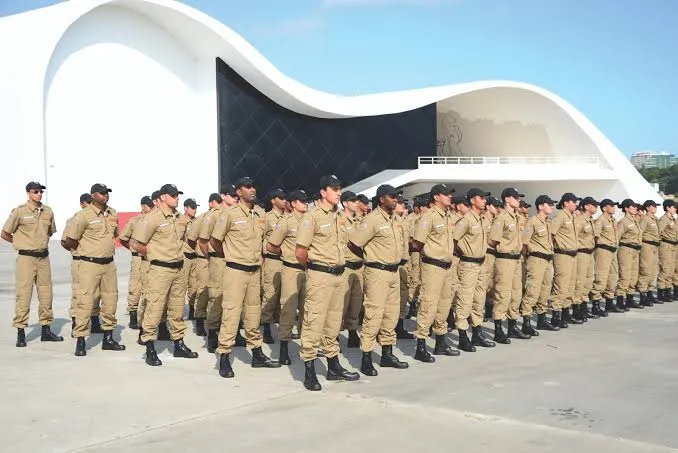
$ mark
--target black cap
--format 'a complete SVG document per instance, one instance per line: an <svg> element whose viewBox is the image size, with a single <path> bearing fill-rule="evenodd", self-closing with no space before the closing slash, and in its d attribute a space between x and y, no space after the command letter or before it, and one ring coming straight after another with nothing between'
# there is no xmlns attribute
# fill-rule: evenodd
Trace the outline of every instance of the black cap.
<svg viewBox="0 0 678 453"><path fill-rule="evenodd" d="M284 190L279 188L270 191L267 198L268 200L272 200L276 198L282 199L286 199L286 195Z"/></svg>
<svg viewBox="0 0 678 453"><path fill-rule="evenodd" d="M144 205L146 206L153 207L153 201L150 196L143 196L140 201L140 205Z"/></svg>
<svg viewBox="0 0 678 453"><path fill-rule="evenodd" d="M394 187L390 185L384 184L385 185L380 185L377 189L376 193L376 197L379 198L384 195L397 196L397 195L402 192L397 191Z"/></svg>
<svg viewBox="0 0 678 453"><path fill-rule="evenodd" d="M439 184L435 185L431 188L429 193L432 198L436 195L442 194L446 195L450 195L455 192L455 190L445 184Z"/></svg>
<svg viewBox="0 0 678 453"><path fill-rule="evenodd" d="M80 197L80 203L85 203L83 202L90 203L93 201L91 194L87 193L83 193Z"/></svg>
<svg viewBox="0 0 678 453"><path fill-rule="evenodd" d="M607 206L620 206L620 204L611 200L612 199L603 199L599 204L600 207L603 208Z"/></svg>
<svg viewBox="0 0 678 453"><path fill-rule="evenodd" d="M523 200L520 200L520 202L519 206L522 208L528 208L532 207L532 205Z"/></svg>
<svg viewBox="0 0 678 453"><path fill-rule="evenodd" d="M342 203L349 201L357 201L358 197L354 192L350 191L343 191L341 195L341 199L340 199Z"/></svg>
<svg viewBox="0 0 678 453"><path fill-rule="evenodd" d="M246 176L239 178L235 181L234 185L236 190L241 188L243 187L254 186L254 182L253 181L250 177Z"/></svg>
<svg viewBox="0 0 678 453"><path fill-rule="evenodd" d="M505 198L508 197L521 198L525 196L525 195L519 192L518 189L514 188L506 188L502 191L501 195L501 199L502 205Z"/></svg>
<svg viewBox="0 0 678 453"><path fill-rule="evenodd" d="M656 206L658 206L656 202L653 200L647 200L642 204L643 209L645 209L650 206L658 207Z"/></svg>
<svg viewBox="0 0 678 453"><path fill-rule="evenodd" d="M591 205L597 206L600 204L592 197L585 197L580 201L579 206L584 207L582 206Z"/></svg>
<svg viewBox="0 0 678 453"><path fill-rule="evenodd" d="M363 194L360 194L356 196L357 200L357 201L363 204L367 204L366 205L370 203L370 201L367 196Z"/></svg>
<svg viewBox="0 0 678 453"><path fill-rule="evenodd" d="M319 185L320 189L325 189L328 187L336 188L340 188L341 186L341 182L336 175L327 175L320 178Z"/></svg>
<svg viewBox="0 0 678 453"><path fill-rule="evenodd" d="M183 204L186 208L187 207L194 209L197 209L198 205L195 199L191 198L189 198L185 200Z"/></svg>
<svg viewBox="0 0 678 453"><path fill-rule="evenodd" d="M160 195L169 195L173 198L183 194L174 184L164 184L160 189Z"/></svg>
<svg viewBox="0 0 678 453"><path fill-rule="evenodd" d="M26 186L26 192L30 191L31 190L45 190L46 188L45 186L38 182L36 182L32 181L34 182L29 182Z"/></svg>
<svg viewBox="0 0 678 453"><path fill-rule="evenodd" d="M407 200L403 197L402 193L398 193L397 198L397 202L402 204L406 204L407 202Z"/></svg>
<svg viewBox="0 0 678 453"><path fill-rule="evenodd" d="M158 200L160 198L161 192L160 190L153 191L151 197L152 201Z"/></svg>
<svg viewBox="0 0 678 453"><path fill-rule="evenodd" d="M546 204L551 205L555 205L556 202L553 200L547 195L541 195L536 198L535 205L537 208L541 205Z"/></svg>
<svg viewBox="0 0 678 453"><path fill-rule="evenodd" d="M622 209L637 205L633 200L629 199L624 199L619 205Z"/></svg>
<svg viewBox="0 0 678 453"><path fill-rule="evenodd" d="M495 197L490 196L490 197L487 198L487 205L491 205L497 207L497 208L501 208L503 205L503 204L500 200Z"/></svg>
<svg viewBox="0 0 678 453"><path fill-rule="evenodd" d="M466 194L466 199L470 200L475 197L478 196L485 198L489 197L491 194L490 192L486 192L480 189L476 188L471 188Z"/></svg>
<svg viewBox="0 0 678 453"><path fill-rule="evenodd" d="M662 203L663 208L671 207L672 206L676 206L676 204L675 200L671 199L666 199L668 200L664 200L663 205Z"/></svg>
<svg viewBox="0 0 678 453"><path fill-rule="evenodd" d="M108 193L112 192L112 189L109 189L106 185L98 183L97 183L93 185L92 184L90 192L91 194L98 193Z"/></svg>
<svg viewBox="0 0 678 453"><path fill-rule="evenodd" d="M220 194L229 195L233 197L237 197L236 190L236 189L234 185L229 183L226 183L221 186L220 190Z"/></svg>
<svg viewBox="0 0 678 453"><path fill-rule="evenodd" d="M582 199L578 197L572 193L566 193L561 196L560 204L561 204L565 202L572 201L577 202L581 200Z"/></svg>
<svg viewBox="0 0 678 453"><path fill-rule="evenodd" d="M470 206L470 202L469 201L466 197L459 195L461 196L457 196L453 197L453 203L456 205L460 204L471 207Z"/></svg>
<svg viewBox="0 0 678 453"><path fill-rule="evenodd" d="M216 202L220 203L223 201L220 194L218 193L212 193L209 197L208 202L212 202L216 201Z"/></svg>
<svg viewBox="0 0 678 453"><path fill-rule="evenodd" d="M287 200L291 202L294 201L298 201L307 202L309 201L309 197L307 193L303 190L294 190L287 195Z"/></svg>

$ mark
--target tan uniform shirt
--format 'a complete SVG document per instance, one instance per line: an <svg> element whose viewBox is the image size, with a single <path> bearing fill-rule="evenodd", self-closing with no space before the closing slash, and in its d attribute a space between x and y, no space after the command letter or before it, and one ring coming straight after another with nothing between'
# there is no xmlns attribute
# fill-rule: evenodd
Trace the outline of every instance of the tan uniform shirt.
<svg viewBox="0 0 678 453"><path fill-rule="evenodd" d="M515 213L511 213L504 211L495 217L491 229L489 239L498 243L496 246L496 252L516 255L521 253L522 249L522 240L519 228L519 222L518 220L519 214Z"/></svg>
<svg viewBox="0 0 678 453"><path fill-rule="evenodd" d="M641 218L639 222L642 235L642 241L649 241L656 242L660 241L660 235L659 230L658 219L653 215L646 215Z"/></svg>
<svg viewBox="0 0 678 453"><path fill-rule="evenodd" d="M67 237L74 240L79 241L77 252L80 256L98 258L108 258L113 257L115 250L115 239L117 235L118 220L116 211L109 207L103 210L92 204L91 204L79 212L69 226L69 228L66 232Z"/></svg>
<svg viewBox="0 0 678 453"><path fill-rule="evenodd" d="M168 208L158 207L143 216L135 227L133 233L132 238L137 241L147 245L147 251L146 258L150 261L156 260L166 262L175 262L183 260L183 242L179 228L177 215Z"/></svg>
<svg viewBox="0 0 678 453"><path fill-rule="evenodd" d="M421 252L423 256L438 260L444 261L448 263L452 262L455 224L453 219L448 212L444 211L437 206L435 206L420 217L416 224L413 239L418 242L424 244Z"/></svg>
<svg viewBox="0 0 678 453"><path fill-rule="evenodd" d="M194 253L194 250L190 247L186 241L192 229L196 227L195 218L192 218L185 214L183 214L178 218L177 223L177 229L180 236L184 244L183 247L183 253Z"/></svg>
<svg viewBox="0 0 678 453"><path fill-rule="evenodd" d="M577 251L577 236L574 218L572 214L563 209L560 209L551 221L551 231L554 236L554 249L557 249L569 251Z"/></svg>
<svg viewBox="0 0 678 453"><path fill-rule="evenodd" d="M673 241L673 242L678 241L678 236L676 223L670 214L665 214L658 220L658 227L660 232L660 236L662 240Z"/></svg>
<svg viewBox="0 0 678 453"><path fill-rule="evenodd" d="M523 232L525 229L527 222L528 218L521 214L519 214L518 219L519 227L521 232Z"/></svg>
<svg viewBox="0 0 678 453"><path fill-rule="evenodd" d="M226 208L219 206L210 209L205 215L201 222L198 234L199 239L205 240L209 240L212 235L214 228L222 213ZM208 249L209 252L215 252L211 244L209 244Z"/></svg>
<svg viewBox="0 0 678 453"><path fill-rule="evenodd" d="M285 213L281 212L279 213L272 209L265 214L264 231L263 244L263 253L270 253L266 251L266 244L268 243L275 226L283 219Z"/></svg>
<svg viewBox="0 0 678 453"><path fill-rule="evenodd" d="M71 224L77 216L77 212L75 215L67 220L65 226L64 231L62 234L61 241L65 241L67 238L67 231L71 228ZM79 256L77 252L77 248L76 250L71 250L70 252L73 257Z"/></svg>
<svg viewBox="0 0 678 453"><path fill-rule="evenodd" d="M454 238L457 242L457 247L463 256L475 258L482 258L485 256L487 247L487 231L482 221L483 216L477 214L471 209L455 226Z"/></svg>
<svg viewBox="0 0 678 453"><path fill-rule="evenodd" d="M297 233L299 225L304 215L294 212L283 217L283 218L274 228L268 242L275 246L279 246L281 249L281 257L284 262L299 264L295 254Z"/></svg>
<svg viewBox="0 0 678 453"><path fill-rule="evenodd" d="M125 225L122 232L119 237L121 240L128 241L130 240L133 234L134 229L137 223L143 218L144 214L141 213L133 217L128 220Z"/></svg>
<svg viewBox="0 0 678 453"><path fill-rule="evenodd" d="M262 265L262 244L265 221L263 210L251 209L240 201L238 204L226 209L219 218L211 236L222 242L226 262L232 262L247 266Z"/></svg>
<svg viewBox="0 0 678 453"><path fill-rule="evenodd" d="M199 233L204 219L207 213L203 213L196 217L193 222L192 227L186 234L186 240L194 241L196 244L194 251L199 257L204 257L204 255L198 244Z"/></svg>
<svg viewBox="0 0 678 453"><path fill-rule="evenodd" d="M416 223L418 220L420 216L419 214L413 212L409 214L408 214L405 219L405 227L407 231L408 237L408 243L410 238L413 236L415 228Z"/></svg>
<svg viewBox="0 0 678 453"><path fill-rule="evenodd" d="M344 213L343 215L343 219L345 223L346 233L349 239L355 231L359 227L360 223L357 216L349 217ZM347 262L362 262L364 259L356 255L346 246L344 252L345 258Z"/></svg>
<svg viewBox="0 0 678 453"><path fill-rule="evenodd" d="M574 218L577 235L577 249L592 249L595 247L594 232L594 222L592 217L587 217L584 213Z"/></svg>
<svg viewBox="0 0 678 453"><path fill-rule="evenodd" d="M614 218L614 217L603 214L594 221L594 235L596 240L596 244L604 245L612 247L618 247L618 236Z"/></svg>
<svg viewBox="0 0 678 453"><path fill-rule="evenodd" d="M402 231L395 228L395 216L387 214L381 207L378 207L362 220L358 228L349 235L349 240L356 246L363 248L364 254L364 259L366 263L374 262L384 264L399 264L403 256L402 247Z"/></svg>
<svg viewBox="0 0 678 453"><path fill-rule="evenodd" d="M524 243L527 247L528 254L535 252L553 256L553 247L552 234L550 226L550 219L547 218L543 220L538 216L535 215L527 220L524 231L522 233Z"/></svg>
<svg viewBox="0 0 678 453"><path fill-rule="evenodd" d="M331 266L340 266L345 265L346 227L344 218L337 209L326 209L322 204L308 211L302 220L297 236L297 245L308 248L308 258L310 262Z"/></svg>
<svg viewBox="0 0 678 453"><path fill-rule="evenodd" d="M400 242L399 246L402 253L401 260L409 260L409 239L410 235L408 230L408 226L406 223L406 216L401 216L395 215L394 220L394 227L398 238Z"/></svg>
<svg viewBox="0 0 678 453"><path fill-rule="evenodd" d="M13 245L16 250L22 250L41 251L47 249L50 237L56 232L56 226L53 211L47 206L43 204L39 207L32 208L28 202L12 210L9 217L3 227L3 231L13 235Z"/></svg>
<svg viewBox="0 0 678 453"><path fill-rule="evenodd" d="M642 236L641 229L636 220L629 216L625 215L617 224L618 235L620 244L622 243L636 245L640 245L642 242L641 238Z"/></svg>

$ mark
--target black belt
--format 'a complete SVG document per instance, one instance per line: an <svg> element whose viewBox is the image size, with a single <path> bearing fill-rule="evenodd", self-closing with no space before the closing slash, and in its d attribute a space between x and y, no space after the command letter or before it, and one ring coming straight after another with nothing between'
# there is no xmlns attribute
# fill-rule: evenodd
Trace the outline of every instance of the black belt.
<svg viewBox="0 0 678 453"><path fill-rule="evenodd" d="M661 244L660 243L659 241L653 241L643 240L643 243L651 245L655 247L657 247Z"/></svg>
<svg viewBox="0 0 678 453"><path fill-rule="evenodd" d="M230 268L237 270L248 272L255 272L260 269L260 265L244 265L234 262L226 262L225 265Z"/></svg>
<svg viewBox="0 0 678 453"><path fill-rule="evenodd" d="M151 260L150 263L152 265L173 269L182 269L184 265L184 261L168 262L157 260Z"/></svg>
<svg viewBox="0 0 678 453"><path fill-rule="evenodd" d="M582 248L577 250L577 253L592 254L594 250L594 248Z"/></svg>
<svg viewBox="0 0 678 453"><path fill-rule="evenodd" d="M543 259L547 261L552 261L553 259L553 255L539 252L530 252L528 256L533 257L535 257Z"/></svg>
<svg viewBox="0 0 678 453"><path fill-rule="evenodd" d="M202 259L206 259L207 261L208 257L200 255L197 255L197 258Z"/></svg>
<svg viewBox="0 0 678 453"><path fill-rule="evenodd" d="M477 258L460 255L459 257L462 262L466 262L479 264L483 264L485 260L485 257Z"/></svg>
<svg viewBox="0 0 678 453"><path fill-rule="evenodd" d="M312 263L308 263L308 269L326 273L334 275L343 275L345 268L345 266L328 266Z"/></svg>
<svg viewBox="0 0 678 453"><path fill-rule="evenodd" d="M72 259L75 261L80 260L80 256L72 256Z"/></svg>
<svg viewBox="0 0 678 453"><path fill-rule="evenodd" d="M448 269L453 265L451 264L453 263L440 260L434 259L424 255L422 255L421 260L423 263L430 264L444 269Z"/></svg>
<svg viewBox="0 0 678 453"><path fill-rule="evenodd" d="M662 239L661 242L667 243L671 245L678 245L678 241L673 241L666 239Z"/></svg>
<svg viewBox="0 0 678 453"><path fill-rule="evenodd" d="M133 252L130 254L134 257L136 257L140 256L139 253L140 252Z"/></svg>
<svg viewBox="0 0 678 453"><path fill-rule="evenodd" d="M577 254L577 250L567 250L555 248L554 251L556 254L560 254L570 256L576 256Z"/></svg>
<svg viewBox="0 0 678 453"><path fill-rule="evenodd" d="M617 251L617 247L612 246L603 244L597 244L596 247L601 249L606 250L610 252L614 253Z"/></svg>
<svg viewBox="0 0 678 453"><path fill-rule="evenodd" d="M111 263L115 260L113 257L100 258L102 257L94 257L80 256L80 260L89 262L97 264L104 265Z"/></svg>
<svg viewBox="0 0 678 453"><path fill-rule="evenodd" d="M305 268L302 264L283 261L283 266L303 271L305 270Z"/></svg>
<svg viewBox="0 0 678 453"><path fill-rule="evenodd" d="M399 264L401 266L405 266L407 264L408 260L406 259L402 259Z"/></svg>
<svg viewBox="0 0 678 453"><path fill-rule="evenodd" d="M490 254L491 255L496 256L496 250L491 248L487 248L486 253L486 254Z"/></svg>
<svg viewBox="0 0 678 453"><path fill-rule="evenodd" d="M209 252L208 255L210 258L213 257L218 257L220 258L216 252Z"/></svg>
<svg viewBox="0 0 678 453"><path fill-rule="evenodd" d="M363 262L361 261L347 261L344 266L352 270L358 270L362 268L363 264Z"/></svg>
<svg viewBox="0 0 678 453"><path fill-rule="evenodd" d="M197 253L185 252L184 253L185 258L190 259L188 260L196 259L197 257Z"/></svg>
<svg viewBox="0 0 678 453"><path fill-rule="evenodd" d="M38 258L44 258L48 256L50 251L46 250L38 250L40 251L32 250L18 250L18 254L20 255L33 257Z"/></svg>
<svg viewBox="0 0 678 453"><path fill-rule="evenodd" d="M400 265L399 263L395 264L387 264L375 262L367 262L366 261L365 266L370 268L382 270L392 272L396 272L398 269Z"/></svg>
<svg viewBox="0 0 678 453"><path fill-rule="evenodd" d="M281 261L281 259L280 255L270 254L264 254L263 257L267 259L278 260L276 261Z"/></svg>
<svg viewBox="0 0 678 453"><path fill-rule="evenodd" d="M519 260L521 256L520 254L513 254L507 253L495 252L495 254L496 258L500 259Z"/></svg>
<svg viewBox="0 0 678 453"><path fill-rule="evenodd" d="M620 242L619 246L630 248L634 250L639 251L641 250L641 245L626 243L622 243Z"/></svg>

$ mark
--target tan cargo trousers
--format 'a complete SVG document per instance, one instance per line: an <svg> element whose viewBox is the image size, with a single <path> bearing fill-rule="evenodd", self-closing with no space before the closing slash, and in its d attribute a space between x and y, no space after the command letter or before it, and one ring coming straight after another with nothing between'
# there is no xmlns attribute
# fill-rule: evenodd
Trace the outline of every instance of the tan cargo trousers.
<svg viewBox="0 0 678 453"><path fill-rule="evenodd" d="M163 318L163 313L167 312L167 322L171 340L183 339L187 327L184 318L184 307L186 291L186 281L183 269L172 269L151 264L147 274L147 291L145 296L147 302L142 325L143 332L141 338L144 342L157 340L158 334L158 326Z"/></svg>
<svg viewBox="0 0 678 453"><path fill-rule="evenodd" d="M405 319L408 309L408 299L409 295L407 266L409 262L407 264L399 266L399 286L400 306L399 319Z"/></svg>
<svg viewBox="0 0 678 453"><path fill-rule="evenodd" d="M359 314L363 306L364 288L364 266L359 269L355 270L346 267L343 275L346 282L346 291L343 299L344 303L343 305L342 330L358 330Z"/></svg>
<svg viewBox="0 0 678 453"><path fill-rule="evenodd" d="M526 274L525 293L520 308L520 315L529 317L535 312L538 314L545 314L548 310L548 299L551 293L553 278L553 268L552 261L534 256L529 256L526 260Z"/></svg>
<svg viewBox="0 0 678 453"><path fill-rule="evenodd" d="M559 253L555 253L553 263L554 268L553 291L553 296L552 307L554 311L559 311L565 308L569 308L572 304L574 296L574 292L576 281L576 256L572 256Z"/></svg>
<svg viewBox="0 0 678 453"><path fill-rule="evenodd" d="M262 269L262 285L261 283L262 294L261 323L275 323L279 317L280 311L281 283L282 261L278 259L264 258Z"/></svg>
<svg viewBox="0 0 678 453"><path fill-rule="evenodd" d="M620 246L617 253L619 270L619 278L617 283L616 296L622 296L631 295L635 293L636 286L638 281L639 267L639 258L640 252L631 248L623 246Z"/></svg>
<svg viewBox="0 0 678 453"><path fill-rule="evenodd" d="M639 257L639 273L637 287L639 292L647 292L656 289L655 283L659 270L659 264L658 247L643 242Z"/></svg>
<svg viewBox="0 0 678 453"><path fill-rule="evenodd" d="M594 252L594 269L595 267L592 295L593 300L614 299L618 276L618 270L617 253L597 247Z"/></svg>
<svg viewBox="0 0 678 453"><path fill-rule="evenodd" d="M421 282L421 254L418 252L412 252L410 256L408 272L408 297L410 301L418 299L419 295L420 288Z"/></svg>
<svg viewBox="0 0 678 453"><path fill-rule="evenodd" d="M306 271L290 267L284 265L281 274L281 301L280 318L278 330L278 337L280 341L291 341L293 328L295 324L297 316L297 311L299 312L300 332L304 317L304 303L306 295Z"/></svg>
<svg viewBox="0 0 678 453"><path fill-rule="evenodd" d="M71 266L71 286L72 290L71 303L69 310L69 315L71 318L75 318L74 311L78 295L78 281L79 279L78 274L79 264L79 260L73 259ZM99 288L97 288L94 297L94 305L92 311L92 317L98 317L100 313L100 304L101 300Z"/></svg>
<svg viewBox="0 0 678 453"><path fill-rule="evenodd" d="M573 305L577 305L588 302L590 293L593 285L593 254L579 252L576 257L576 264L575 268L576 272L576 280Z"/></svg>
<svg viewBox="0 0 678 453"><path fill-rule="evenodd" d="M308 269L306 284L306 299L304 305L304 315L301 336L301 348L300 355L303 361L311 361L317 358L318 345L321 345L327 358L336 357L340 351L337 339L340 330L343 307L344 295L346 291L346 279L341 275L336 275Z"/></svg>
<svg viewBox="0 0 678 453"><path fill-rule="evenodd" d="M507 317L513 320L517 320L520 314L519 310L522 296L522 276L521 261L517 259L496 258L494 268L494 292L493 319L496 321L504 321Z"/></svg>
<svg viewBox="0 0 678 453"><path fill-rule="evenodd" d="M102 328L105 331L112 331L117 324L116 313L118 298L117 273L115 263L99 264L80 260L78 266L78 295L74 311L75 323L73 334L75 338L88 336L90 323L97 291L100 291L101 303L100 315Z"/></svg>
<svg viewBox="0 0 678 453"><path fill-rule="evenodd" d="M471 325L476 326L481 324L483 320L486 295L486 272L484 263L474 263L461 261L457 269L458 283L458 289L454 300L455 314L455 324L457 329L462 330L468 330L469 326L468 318L471 317Z"/></svg>
<svg viewBox="0 0 678 453"><path fill-rule="evenodd" d="M128 285L127 308L128 312L138 310L139 304L141 298L142 290L141 268L142 258L139 256L132 256L130 264L130 271Z"/></svg>
<svg viewBox="0 0 678 453"><path fill-rule="evenodd" d="M439 335L447 334L447 320L452 302L453 288L457 286L457 269L453 267L446 269L439 267L435 265L421 262L421 283L417 316L416 337L419 339L426 339L432 326L434 334Z"/></svg>
<svg viewBox="0 0 678 453"><path fill-rule="evenodd" d="M219 330L222 318L222 310L223 292L222 287L224 280L223 276L225 268L225 259L215 256L209 258L208 300L206 326L210 330Z"/></svg>
<svg viewBox="0 0 678 453"><path fill-rule="evenodd" d="M658 287L661 289L670 289L673 285L673 276L675 271L676 257L676 246L665 242L661 242L658 252L659 264Z"/></svg>
<svg viewBox="0 0 678 453"><path fill-rule="evenodd" d="M209 276L209 267L207 259L198 257L195 264L196 283L196 290L194 310L196 320L197 319L205 319L207 316L207 311L209 296L208 292Z"/></svg>
<svg viewBox="0 0 678 453"><path fill-rule="evenodd" d="M376 342L383 346L395 345L396 341L395 327L399 319L400 305L400 278L398 270L394 272L366 267L364 269L365 295L364 301L365 313L361 334L360 347L362 352L372 352L376 346Z"/></svg>
<svg viewBox="0 0 678 453"><path fill-rule="evenodd" d="M26 328L29 320L30 306L34 285L37 289L38 305L38 314L40 325L51 325L53 318L52 301L53 297L51 273L51 267L49 257L40 258L22 255L17 255L16 262L15 280L16 296L15 313L13 324L15 328Z"/></svg>
<svg viewBox="0 0 678 453"><path fill-rule="evenodd" d="M186 281L186 295L188 306L195 308L195 302L197 295L197 266L198 258L188 259L190 258L184 258L184 277Z"/></svg>

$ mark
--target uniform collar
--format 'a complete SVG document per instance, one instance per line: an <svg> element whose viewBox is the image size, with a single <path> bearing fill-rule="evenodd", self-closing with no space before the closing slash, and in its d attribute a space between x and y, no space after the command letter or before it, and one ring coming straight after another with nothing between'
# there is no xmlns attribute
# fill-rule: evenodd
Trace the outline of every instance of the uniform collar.
<svg viewBox="0 0 678 453"><path fill-rule="evenodd" d="M177 217L177 213L175 212L173 213L170 208L163 206L159 206L159 209L166 218L169 217Z"/></svg>
<svg viewBox="0 0 678 453"><path fill-rule="evenodd" d="M93 203L92 203L88 206L98 217L98 215L102 215L108 213L109 211L109 207L107 206L105 210L102 210L99 208Z"/></svg>
<svg viewBox="0 0 678 453"><path fill-rule="evenodd" d="M450 211L445 211L438 206L439 205L434 205L432 209L439 213L440 215L444 217L450 213Z"/></svg>
<svg viewBox="0 0 678 453"><path fill-rule="evenodd" d="M30 210L31 212L35 212L39 210L44 210L44 204L42 204L38 206L33 207L30 202L27 201L24 206Z"/></svg>
<svg viewBox="0 0 678 453"><path fill-rule="evenodd" d="M328 209L327 210L322 202L318 204L318 208L322 210L323 212L328 213L334 213L337 211L337 207L331 207Z"/></svg>
<svg viewBox="0 0 678 453"><path fill-rule="evenodd" d="M242 201L238 201L237 206L241 209L248 215L250 215L254 210L253 208L251 209Z"/></svg>
<svg viewBox="0 0 678 453"><path fill-rule="evenodd" d="M293 211L292 213L297 219L301 219L304 215L304 213L300 213L296 211Z"/></svg>
<svg viewBox="0 0 678 453"><path fill-rule="evenodd" d="M393 220L394 216L393 214L389 215L386 211L379 206L378 206L375 211L376 211L386 219L389 220Z"/></svg>

